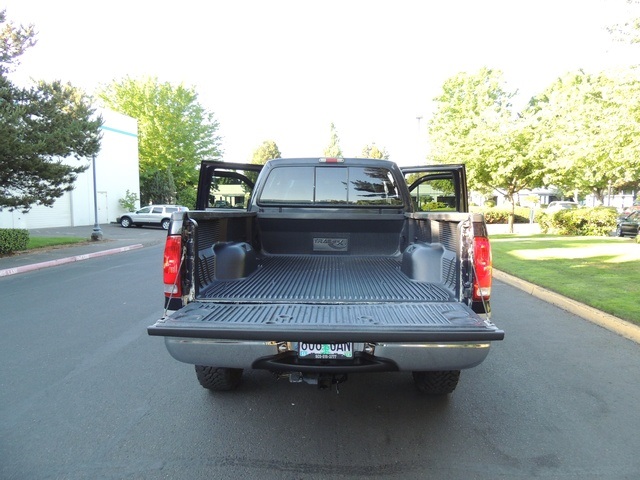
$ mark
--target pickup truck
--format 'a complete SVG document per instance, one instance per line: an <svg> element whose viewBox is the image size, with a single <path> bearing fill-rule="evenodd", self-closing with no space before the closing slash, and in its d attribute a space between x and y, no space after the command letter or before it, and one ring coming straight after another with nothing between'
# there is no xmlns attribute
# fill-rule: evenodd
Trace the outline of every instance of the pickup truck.
<svg viewBox="0 0 640 480"><path fill-rule="evenodd" d="M491 250L483 215L469 212L465 165L436 165L402 168L387 160L352 158L273 159L262 165L206 161L201 164L196 210L172 214L164 254L165 312L148 330L148 335L164 337L166 349L176 360L195 365L197 379L203 387L217 392L239 387L244 369L263 369L290 380L329 388L345 381L349 374L380 372L411 372L416 388L431 395L447 395L455 390L462 370L479 365L488 355L492 342L502 340L505 334L490 321Z"/></svg>

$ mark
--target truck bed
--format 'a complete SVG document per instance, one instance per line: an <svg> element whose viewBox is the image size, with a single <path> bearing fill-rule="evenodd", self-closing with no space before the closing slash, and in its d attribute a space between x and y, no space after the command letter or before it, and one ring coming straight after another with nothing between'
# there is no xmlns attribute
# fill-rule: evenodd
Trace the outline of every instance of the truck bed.
<svg viewBox="0 0 640 480"><path fill-rule="evenodd" d="M463 342L501 340L504 333L481 318L466 305L455 301L450 290L443 284L412 280L401 271L401 259L393 257L335 256L276 256L263 258L256 270L246 278L224 281L217 280L200 291L198 299L149 328L149 334L176 337L282 341L342 342L346 341L389 342Z"/></svg>

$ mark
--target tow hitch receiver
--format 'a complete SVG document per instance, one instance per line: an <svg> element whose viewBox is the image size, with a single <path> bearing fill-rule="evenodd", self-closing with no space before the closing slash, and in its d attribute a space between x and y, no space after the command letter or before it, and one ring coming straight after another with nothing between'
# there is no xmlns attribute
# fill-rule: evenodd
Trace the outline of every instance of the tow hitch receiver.
<svg viewBox="0 0 640 480"><path fill-rule="evenodd" d="M338 385L346 381L348 377L347 374L330 374L312 373L292 372L289 376L289 381L292 383L301 383L303 382L312 385L317 385L318 389L324 390L329 389L334 385L336 385L336 390L339 394Z"/></svg>

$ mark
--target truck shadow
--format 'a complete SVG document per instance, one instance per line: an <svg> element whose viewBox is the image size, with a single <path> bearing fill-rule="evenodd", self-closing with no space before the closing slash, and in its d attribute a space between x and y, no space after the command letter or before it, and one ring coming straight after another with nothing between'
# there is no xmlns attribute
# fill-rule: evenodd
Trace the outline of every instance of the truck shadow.
<svg viewBox="0 0 640 480"><path fill-rule="evenodd" d="M318 390L314 385L292 384L285 380L275 380L268 372L252 371L247 374L241 387L235 392L217 393L203 392L202 399L210 417L204 420L213 429L227 431L226 445L241 445L255 453L242 455L232 451L217 460L222 463L247 467L258 478L275 478L285 472L293 476L281 478L345 478L389 476L400 478L419 478L431 456L435 456L463 441L465 433L460 420L460 413L470 401L462 386L460 391L448 396L436 397L422 394L415 387L410 373L355 374L336 391ZM266 446L276 448L280 453L274 456ZM416 451L421 461L416 463Z"/></svg>

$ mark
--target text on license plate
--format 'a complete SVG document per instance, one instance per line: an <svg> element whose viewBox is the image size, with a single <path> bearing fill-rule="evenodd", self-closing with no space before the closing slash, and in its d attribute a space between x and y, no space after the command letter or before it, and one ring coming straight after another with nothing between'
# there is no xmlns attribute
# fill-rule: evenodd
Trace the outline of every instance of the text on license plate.
<svg viewBox="0 0 640 480"><path fill-rule="evenodd" d="M340 343L320 344L301 342L299 344L299 357L304 358L331 359L349 359L353 358L353 343Z"/></svg>

